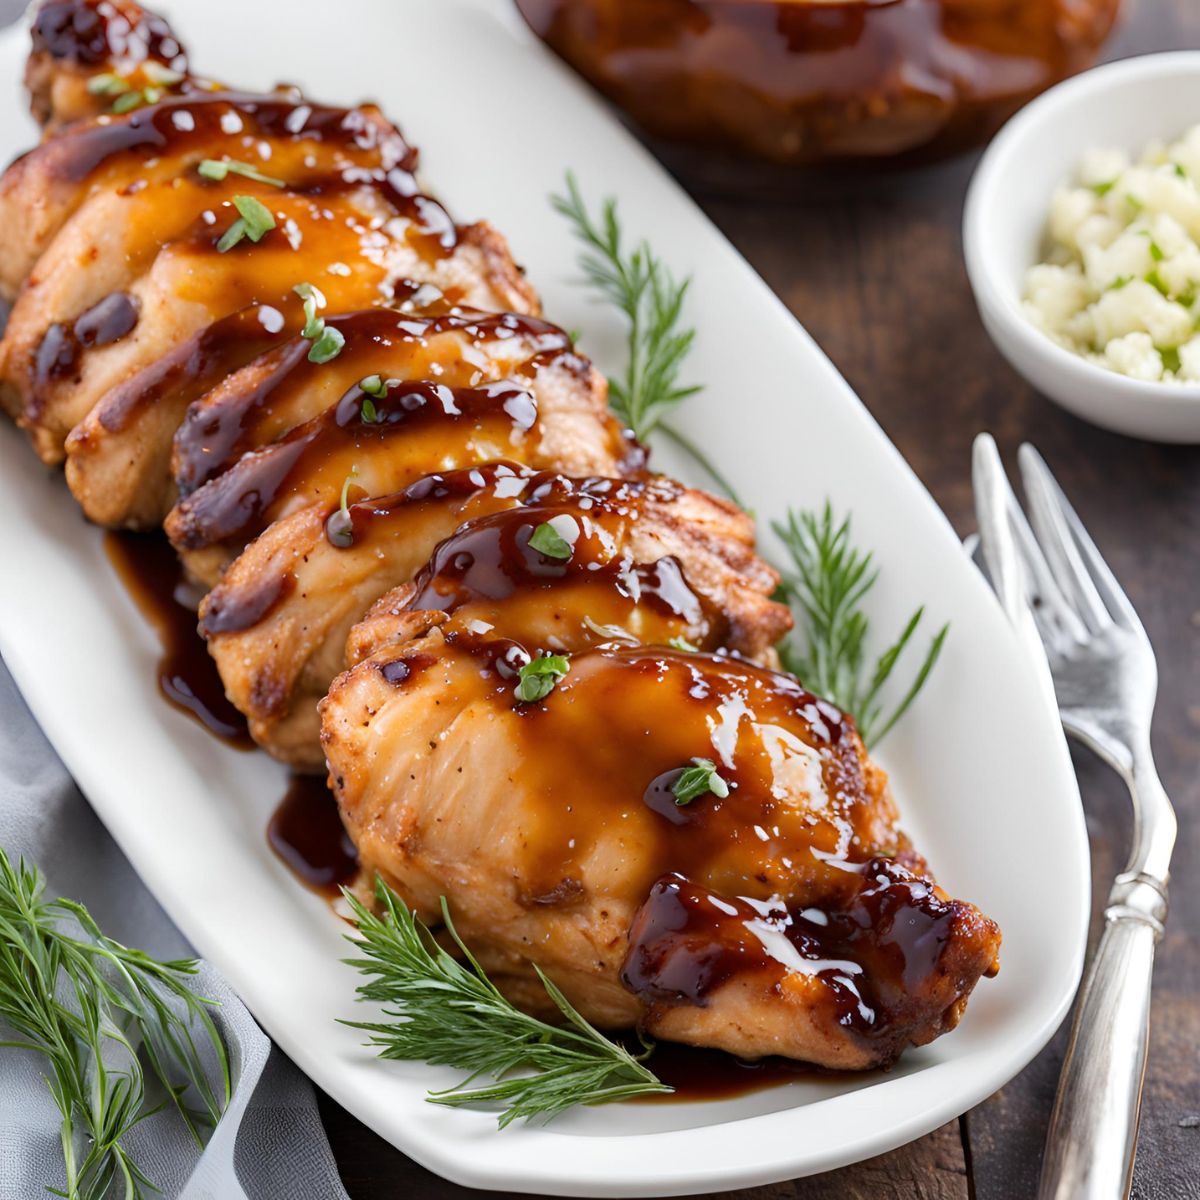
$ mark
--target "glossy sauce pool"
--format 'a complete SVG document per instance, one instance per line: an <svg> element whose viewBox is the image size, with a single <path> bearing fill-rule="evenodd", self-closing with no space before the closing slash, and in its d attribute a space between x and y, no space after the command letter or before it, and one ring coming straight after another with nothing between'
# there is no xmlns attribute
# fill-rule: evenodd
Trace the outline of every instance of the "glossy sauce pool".
<svg viewBox="0 0 1200 1200"><path fill-rule="evenodd" d="M330 900L338 899L340 886L350 884L358 868L357 853L342 824L333 795L328 789L324 775L296 775L291 777L288 788L272 816L267 829L268 844L299 882L309 889Z"/></svg>
<svg viewBox="0 0 1200 1200"><path fill-rule="evenodd" d="M217 669L197 629L197 616L175 552L163 536L110 531L105 534L105 548L109 558L142 615L157 633L163 651L158 666L158 682L161 693L174 707L189 714L215 736L241 751L254 748L243 716L227 699Z"/></svg>

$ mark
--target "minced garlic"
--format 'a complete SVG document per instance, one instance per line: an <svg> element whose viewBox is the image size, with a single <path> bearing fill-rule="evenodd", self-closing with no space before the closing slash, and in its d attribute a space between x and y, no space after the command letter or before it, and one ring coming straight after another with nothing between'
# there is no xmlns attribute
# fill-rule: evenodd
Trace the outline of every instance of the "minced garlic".
<svg viewBox="0 0 1200 1200"><path fill-rule="evenodd" d="M1026 274L1024 308L1032 321L1067 349L1111 370L1139 380L1200 383L1200 125L1196 125L1173 144L1151 143L1134 163L1122 149L1093 150L1083 157L1075 183L1061 185L1052 196L1048 221L1046 261L1031 267Z"/></svg>

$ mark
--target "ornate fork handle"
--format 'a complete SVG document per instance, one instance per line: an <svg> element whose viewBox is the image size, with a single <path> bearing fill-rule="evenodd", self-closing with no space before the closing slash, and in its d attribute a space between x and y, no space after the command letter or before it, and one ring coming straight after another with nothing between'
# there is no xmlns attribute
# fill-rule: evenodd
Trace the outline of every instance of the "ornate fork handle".
<svg viewBox="0 0 1200 1200"><path fill-rule="evenodd" d="M1158 859L1153 821L1142 820L1130 869L1118 876L1111 891L1101 940L1082 986L1050 1124L1038 1200L1122 1200L1130 1191L1148 1046L1152 975L1156 943L1162 936L1168 905L1165 881L1141 869ZM1136 755L1137 767L1121 769L1136 800L1152 810L1167 801L1148 753Z"/></svg>

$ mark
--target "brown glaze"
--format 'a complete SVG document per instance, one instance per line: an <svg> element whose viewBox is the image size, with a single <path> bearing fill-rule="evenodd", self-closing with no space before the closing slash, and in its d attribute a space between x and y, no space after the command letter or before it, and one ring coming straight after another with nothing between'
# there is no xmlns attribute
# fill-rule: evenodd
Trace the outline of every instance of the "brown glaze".
<svg viewBox="0 0 1200 1200"><path fill-rule="evenodd" d="M685 636L702 647L716 648L727 630L719 612L690 588L677 559L669 556L638 562L634 549L638 536L640 489L603 480L559 481L530 487L530 499L520 507L468 521L436 548L428 565L417 575L406 608L412 611L440 611L456 615L459 625L483 621L504 637L556 650L623 638L654 643ZM545 524L562 531L572 548L566 559L547 555L529 543L536 530Z"/></svg>
<svg viewBox="0 0 1200 1200"><path fill-rule="evenodd" d="M168 543L159 536L108 531L104 548L143 617L154 627L164 651L158 667L158 681L161 692L172 705L196 719L215 736L238 749L253 749L244 718L228 701L215 666L197 630L196 613L176 557Z"/></svg>
<svg viewBox="0 0 1200 1200"><path fill-rule="evenodd" d="M779 978L791 970L822 979L836 1011L837 1023L864 1036L886 1035L893 1014L906 1015L910 996L936 972L962 908L956 902L939 898L932 884L893 859L875 857L864 863L845 863L840 868L856 878L855 892L832 909L810 906L794 912L778 900L763 901L716 895L675 873L656 882L632 927L622 978L630 990L652 1002L701 1004L730 977L751 970Z"/></svg>
<svg viewBox="0 0 1200 1200"><path fill-rule="evenodd" d="M235 466L188 497L177 509L181 521L171 529L177 545L187 550L242 542L284 513L314 502L335 500L346 480L369 495L385 494L421 475L431 462L483 462L518 452L537 417L532 393L514 381L502 380L477 388L456 388L429 381L404 382L382 398L370 397L355 383L336 405L263 450L247 454ZM363 407L368 399L375 415Z"/></svg>
<svg viewBox="0 0 1200 1200"><path fill-rule="evenodd" d="M90 67L112 64L132 65L153 59L176 71L187 72L186 54L163 18L134 5L117 0L43 0L33 16L31 30L33 53L45 52L55 60Z"/></svg>
<svg viewBox="0 0 1200 1200"><path fill-rule="evenodd" d="M81 356L88 349L104 347L120 340L136 328L139 312L137 299L123 292L115 292L105 297L77 317L71 325L56 322L48 328L37 350L34 363L34 395L53 381L61 381L77 375Z"/></svg>
<svg viewBox="0 0 1200 1200"><path fill-rule="evenodd" d="M661 1081L674 1089L671 1093L650 1095L638 1099L640 1103L683 1103L732 1099L768 1088L796 1082L827 1081L843 1078L842 1074L779 1058L770 1058L746 1061L724 1052L667 1042L657 1042L646 1064ZM628 1048L637 1054L640 1049L635 1040Z"/></svg>
<svg viewBox="0 0 1200 1200"><path fill-rule="evenodd" d="M279 310L267 305L252 305L218 320L120 385L106 397L99 415L104 430L115 433L127 428L138 414L169 396L184 399L202 396L229 374L266 351L283 335L286 320Z"/></svg>
<svg viewBox="0 0 1200 1200"><path fill-rule="evenodd" d="M272 816L267 829L267 839L271 848L297 879L309 889L329 899L338 897L341 886L351 883L358 868L357 854L341 822L334 798L323 775L297 775L291 777L287 790Z"/></svg>
<svg viewBox="0 0 1200 1200"><path fill-rule="evenodd" d="M466 770L520 771L517 800L497 799L520 833L520 854L503 870L525 915L521 941L536 944L569 918L555 909L579 907L594 921L613 914L625 958L611 972L640 1001L646 1026L670 1030L677 1010L742 1003L729 994L756 1005L778 996L781 1039L790 1004L851 1049L823 1060L864 1065L891 1061L913 1038L923 1041L953 1026L966 993L995 963L999 932L975 908L940 894L895 829L892 807L849 719L786 676L726 656L649 647L602 646L570 655L568 672L544 699L525 703L516 693L514 678L538 647L473 631L454 619L363 662L357 669L368 722L394 747L407 710L389 697L411 691L411 720L428 721L408 755L382 758L397 780L411 774L424 787L457 762ZM386 848L356 809L345 774L363 769L327 735L324 748L367 868L394 871L404 884L408 846ZM712 760L724 786L677 805L667 799L680 770L699 757ZM456 746L444 760L431 713L440 707L448 726L477 729L488 744L486 759ZM421 800L401 798L414 846L438 831L420 826ZM370 684L366 673L403 661L401 677ZM434 655L437 671L413 671L413 657ZM484 919L460 896L464 921ZM383 620L378 631L385 647L392 632Z"/></svg>
<svg viewBox="0 0 1200 1200"><path fill-rule="evenodd" d="M527 374L543 362L571 352L570 338L561 329L537 318L510 313L484 313L448 309L444 300L417 314L377 308L331 318L326 322L345 337L344 349L332 363L318 365L307 361L311 342L298 338L258 365L257 379L252 387L228 391L191 408L175 438L175 472L180 494L186 496L233 464L240 455L271 440L313 416L313 396L324 397L321 387L331 373L348 384L369 375L414 377L414 370L432 379L430 368L437 363L437 379L454 383L461 370L456 361L449 362L435 340L444 334L456 334L466 343L453 345L454 360L470 357L496 343L520 339L529 349L521 370ZM478 373L477 359L470 364L470 373Z"/></svg>
<svg viewBox="0 0 1200 1200"><path fill-rule="evenodd" d="M1113 23L1119 0L720 0L517 0L518 7L538 35L653 134L695 144L710 158L715 146L781 164L914 153L946 153L985 137L1030 96L1089 64Z"/></svg>
<svg viewBox="0 0 1200 1200"><path fill-rule="evenodd" d="M396 194L419 195L412 176L418 153L371 108L347 108L307 103L294 88L272 93L196 92L167 96L158 103L63 131L56 140L55 172L66 181L79 182L102 170L128 169L127 158L152 161L200 158L214 146L233 156L241 144L262 140L311 142L334 146L355 165L386 173L399 172L390 182Z"/></svg>

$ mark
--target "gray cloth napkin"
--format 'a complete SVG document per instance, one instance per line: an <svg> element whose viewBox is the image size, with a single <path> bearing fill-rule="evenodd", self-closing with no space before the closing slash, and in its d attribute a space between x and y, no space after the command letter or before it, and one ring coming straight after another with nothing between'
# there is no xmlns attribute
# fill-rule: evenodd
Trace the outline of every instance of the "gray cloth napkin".
<svg viewBox="0 0 1200 1200"><path fill-rule="evenodd" d="M193 983L196 993L221 1002L213 1014L229 1053L234 1087L231 1103L202 1154L174 1113L166 1110L136 1127L127 1143L132 1155L165 1197L181 1200L347 1200L321 1123L310 1084L270 1041L225 982L205 964ZM144 886L83 798L32 717L4 665L0 661L0 844L12 860L22 856L40 866L52 892L82 901L108 936L164 959L191 956L190 947ZM0 1200L32 1200L65 1183L59 1139L59 1117L42 1076L43 1060L28 1051L0 1048Z"/></svg>

